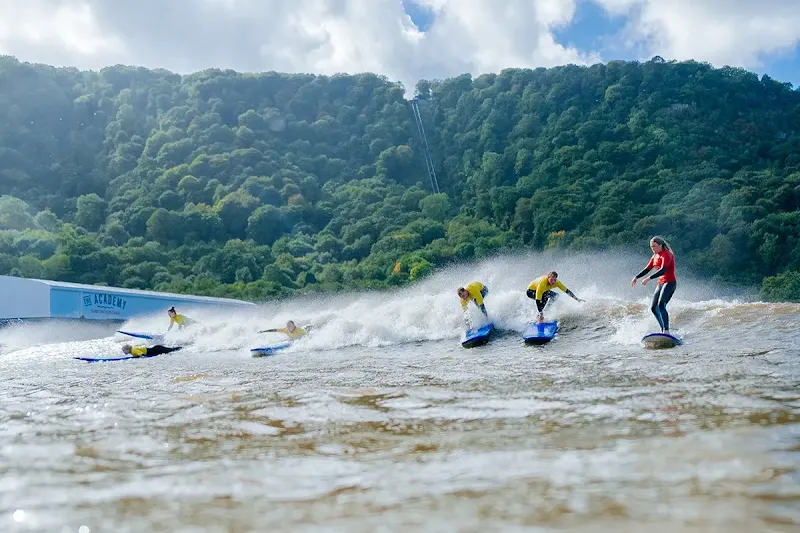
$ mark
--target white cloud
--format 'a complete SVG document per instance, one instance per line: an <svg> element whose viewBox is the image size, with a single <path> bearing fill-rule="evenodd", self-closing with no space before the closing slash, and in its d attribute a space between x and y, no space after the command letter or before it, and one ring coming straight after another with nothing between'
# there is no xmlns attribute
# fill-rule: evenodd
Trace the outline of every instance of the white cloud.
<svg viewBox="0 0 800 533"><path fill-rule="evenodd" d="M435 21L425 34L418 32L398 0L23 0L0 0L0 53L13 54L22 60L95 69L119 63L166 68L183 74L210 67L230 68L242 71L268 70L325 73L374 71L402 81L410 91L420 78L440 78L468 72L478 74L510 67L532 67L585 62L600 59L557 44L550 30L569 23L574 14L576 0L416 0L436 12Z"/></svg>
<svg viewBox="0 0 800 533"><path fill-rule="evenodd" d="M183 74L211 67L250 71L276 71L325 73L374 71L403 82L410 91L420 78L442 78L467 72L478 74L510 67L536 67L614 59L610 51L596 53L563 46L554 39L553 30L570 25L579 0L411 0L434 11L435 20L425 33L420 33L403 10L400 0L0 0L0 52L17 56L22 60L95 69L119 63L166 68ZM791 50L800 35L800 0L592 0L613 14L628 16L628 24L617 42L626 42L637 50L645 50L642 60L657 54L669 59L693 59L747 67L759 67L763 54Z"/></svg>
<svg viewBox="0 0 800 533"><path fill-rule="evenodd" d="M0 53L12 53L27 50L32 57L38 55L51 58L55 61L67 61L73 54L83 58L94 58L101 55L120 54L123 50L122 42L115 35L104 35L89 4L82 2L59 2L55 3L6 0L0 0Z"/></svg>
<svg viewBox="0 0 800 533"><path fill-rule="evenodd" d="M800 40L800 0L593 0L614 15L626 15L630 17L623 37L628 45L643 47L649 56L658 55L668 59L707 61L717 66L728 65L749 68L762 67L764 55L791 52Z"/></svg>

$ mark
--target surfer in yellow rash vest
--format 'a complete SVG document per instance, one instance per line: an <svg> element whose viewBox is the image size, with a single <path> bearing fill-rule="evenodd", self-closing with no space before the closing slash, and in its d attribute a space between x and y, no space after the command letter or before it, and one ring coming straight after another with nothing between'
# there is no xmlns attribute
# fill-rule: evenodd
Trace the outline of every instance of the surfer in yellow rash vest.
<svg viewBox="0 0 800 533"><path fill-rule="evenodd" d="M184 328L195 323L195 321L187 317L176 312L175 307L171 307L168 311L168 315L170 318L170 323L167 331L170 331L172 329L173 325L177 324L179 330Z"/></svg>
<svg viewBox="0 0 800 533"><path fill-rule="evenodd" d="M526 293L527 297L535 300L539 312L538 317L538 322L544 322L543 310L549 301L555 301L557 295L552 289L557 288L563 291L577 301L584 302L568 289L558 278L557 272L552 271L547 274L540 277L531 282L527 289Z"/></svg>
<svg viewBox="0 0 800 533"><path fill-rule="evenodd" d="M467 308L469 301L473 301L477 307L481 310L488 320L488 315L483 300L488 293L488 287L477 281L473 281L463 287L459 287L457 291L463 311L465 312L464 320L468 327L470 327L470 323L466 315Z"/></svg>
<svg viewBox="0 0 800 533"><path fill-rule="evenodd" d="M182 349L182 347L166 347L162 345L156 345L151 347L141 346L133 346L126 344L121 347L124 354L135 357L139 357L149 355L158 355L168 353Z"/></svg>
<svg viewBox="0 0 800 533"><path fill-rule="evenodd" d="M259 333L270 332L278 332L283 333L290 337L293 340L301 337L307 334L307 329L297 327L293 321L289 320L287 323L285 328L275 328L259 331Z"/></svg>

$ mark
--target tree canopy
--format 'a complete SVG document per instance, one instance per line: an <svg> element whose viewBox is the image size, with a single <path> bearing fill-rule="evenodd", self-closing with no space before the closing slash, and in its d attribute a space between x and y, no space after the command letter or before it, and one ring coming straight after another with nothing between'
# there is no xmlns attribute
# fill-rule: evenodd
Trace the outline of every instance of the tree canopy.
<svg viewBox="0 0 800 533"><path fill-rule="evenodd" d="M644 242L655 233L667 237L683 264L715 279L762 285L765 299L800 301L800 93L787 84L737 68L715 68L699 62L625 62L544 69L509 69L496 74L419 81L415 94L439 188L432 191L423 142L403 86L375 74L325 76L208 70L184 76L161 70L116 66L92 72L23 63L9 56L0 57L0 274L259 300L306 291L401 285L422 278L441 265L519 248L599 249Z"/></svg>

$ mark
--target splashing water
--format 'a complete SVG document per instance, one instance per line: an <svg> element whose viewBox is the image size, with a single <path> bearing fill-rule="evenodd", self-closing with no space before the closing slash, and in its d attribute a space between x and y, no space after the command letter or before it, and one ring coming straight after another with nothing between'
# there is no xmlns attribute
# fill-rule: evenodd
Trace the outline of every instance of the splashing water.
<svg viewBox="0 0 800 533"><path fill-rule="evenodd" d="M630 288L628 281L641 267L642 260L619 254L584 255L533 254L489 259L483 262L446 269L417 284L391 291L355 292L333 295L325 294L262 304L254 309L213 312L188 308L179 310L200 323L184 330L174 329L165 336L167 344L189 346L194 350L204 352L234 351L248 355L250 348L278 342L286 338L280 333L257 333L264 329L284 326L289 319L300 325L313 325L313 334L295 343L290 351L335 350L350 346L383 347L408 343L460 338L464 329L461 310L455 288L477 279L490 288L485 302L491 318L498 329L519 332L535 317L535 303L524 295L529 282L556 267L562 282L587 302L582 305L562 293L548 312L548 318L560 320L563 329L581 329L620 344L637 344L644 335L657 330L657 324L649 309L654 282L647 287ZM685 335L702 331L709 314L743 305L741 300L725 300L729 290L700 281L683 278L679 269L679 287L669 306L674 334ZM109 326L80 325L76 328L73 323L54 328L51 324L26 325L0 332L0 342L7 351L55 342L57 351L76 344L85 350L89 345L83 342L108 332ZM129 331L163 334L169 322L165 311L164 315L138 317L117 328ZM120 339L133 344L145 342L125 336L114 335L91 346L118 353ZM467 311L470 318L481 321L480 312L471 303Z"/></svg>

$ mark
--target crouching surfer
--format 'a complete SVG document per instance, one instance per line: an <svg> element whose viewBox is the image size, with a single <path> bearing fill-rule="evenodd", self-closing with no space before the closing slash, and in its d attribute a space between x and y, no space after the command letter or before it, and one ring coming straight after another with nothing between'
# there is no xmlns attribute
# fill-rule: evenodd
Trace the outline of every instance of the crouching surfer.
<svg viewBox="0 0 800 533"><path fill-rule="evenodd" d="M471 301L480 309L484 316L488 319L488 315L484 303L484 299L488 293L488 287L477 281L473 281L463 287L459 287L457 290L464 316L465 323L468 329L472 326L466 314L469 302Z"/></svg>
<svg viewBox="0 0 800 533"><path fill-rule="evenodd" d="M151 347L141 346L133 346L126 344L121 347L124 354L135 357L159 355L181 350L184 347L168 347L161 345L155 345Z"/></svg>
<svg viewBox="0 0 800 533"><path fill-rule="evenodd" d="M556 300L559 295L552 290L557 287L577 301L584 302L584 300L580 299L559 280L557 272L552 271L547 274L540 277L531 282L527 289L526 293L527 297L535 300L538 311L538 323L544 322L544 317L543 312L547 304Z"/></svg>
<svg viewBox="0 0 800 533"><path fill-rule="evenodd" d="M177 324L179 330L189 326L197 322L181 314L177 313L174 306L168 310L168 315L170 318L170 323L167 331L170 331L172 329L173 325Z"/></svg>
<svg viewBox="0 0 800 533"><path fill-rule="evenodd" d="M275 328L259 331L259 333L272 332L278 332L286 334L290 339L294 340L299 338L307 334L310 326L306 326L306 328L299 327L290 319L286 324L286 328Z"/></svg>

